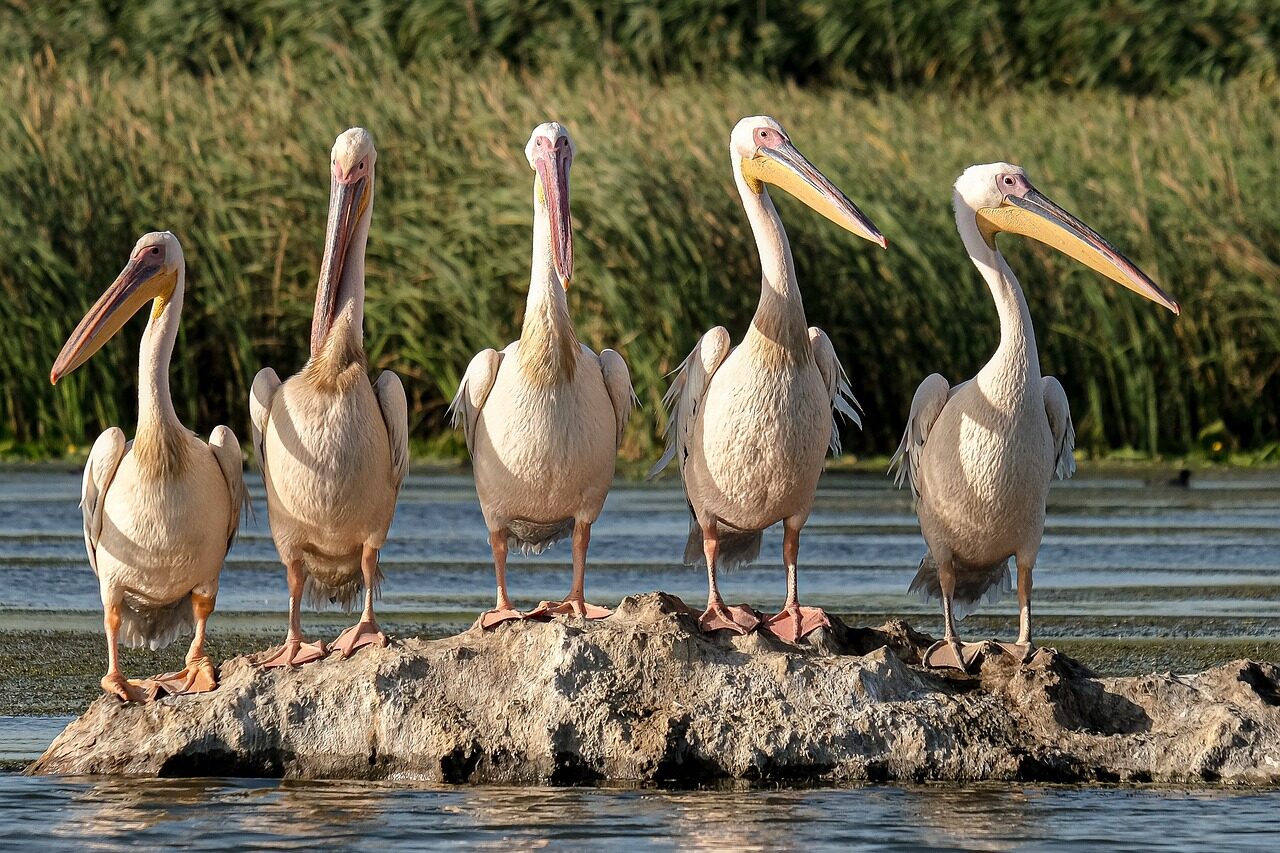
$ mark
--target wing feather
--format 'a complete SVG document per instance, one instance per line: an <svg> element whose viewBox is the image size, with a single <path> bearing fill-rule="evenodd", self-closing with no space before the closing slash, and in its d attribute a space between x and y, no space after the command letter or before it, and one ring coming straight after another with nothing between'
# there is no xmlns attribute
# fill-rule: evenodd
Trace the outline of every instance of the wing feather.
<svg viewBox="0 0 1280 853"><path fill-rule="evenodd" d="M395 373L389 370L383 370L374 386L374 389L389 438L393 483L398 494L407 474L409 463L408 430L408 409L406 395L401 381Z"/></svg>
<svg viewBox="0 0 1280 853"><path fill-rule="evenodd" d="M506 351L500 352L490 348L479 352L469 364L449 409L452 425L456 428L462 426L468 450L473 452L476 425L481 411L495 382Z"/></svg>
<svg viewBox="0 0 1280 853"><path fill-rule="evenodd" d="M265 478L267 469L265 454L265 437L273 399L282 382L273 368L267 367L259 371L252 382L249 404L253 447L259 468Z"/></svg>
<svg viewBox="0 0 1280 853"><path fill-rule="evenodd" d="M1055 453L1055 475L1060 479L1070 478L1077 470L1074 456L1075 432L1065 391L1057 379L1051 376L1042 377L1042 385L1045 409L1053 436Z"/></svg>
<svg viewBox="0 0 1280 853"><path fill-rule="evenodd" d="M861 429L861 407L853 394L848 377L837 357L830 339L822 330L816 327L810 327L808 331L811 350L818 368L825 381L832 410L832 420L829 450L837 456L841 451L840 439L838 427L838 417L843 416Z"/></svg>
<svg viewBox="0 0 1280 853"><path fill-rule="evenodd" d="M639 402L632 386L628 367L620 354L613 349L603 349L598 358L605 384L615 416L617 446L621 445L625 429L633 409Z"/></svg>
<svg viewBox="0 0 1280 853"><path fill-rule="evenodd" d="M95 442L90 452L83 475L81 507L82 511L84 539L90 564L96 575L97 571L96 549L103 525L103 508L106 493L126 452L128 446L123 431L117 427L111 427L102 433Z"/></svg>
<svg viewBox="0 0 1280 853"><path fill-rule="evenodd" d="M706 333L678 369L677 375L664 396L663 404L670 410L665 432L667 445L663 456L647 474L652 479L667 466L673 458L679 457L678 465L683 468L686 446L692 435L694 424L712 378L731 351L729 332L719 325Z"/></svg>
<svg viewBox="0 0 1280 853"><path fill-rule="evenodd" d="M209 446L225 480L228 489L231 510L227 542L227 552L234 545L242 515L249 505L248 496L243 474L243 459L239 442L231 429L224 425L219 425L212 432L209 439Z"/></svg>
<svg viewBox="0 0 1280 853"><path fill-rule="evenodd" d="M896 485L901 488L904 480L909 483L914 498L918 498L920 491L919 465L922 451L932 427L953 393L965 384L958 385L954 390L943 376L935 373L927 377L917 389L913 398L907 425L901 442L890 462L890 473L897 466Z"/></svg>

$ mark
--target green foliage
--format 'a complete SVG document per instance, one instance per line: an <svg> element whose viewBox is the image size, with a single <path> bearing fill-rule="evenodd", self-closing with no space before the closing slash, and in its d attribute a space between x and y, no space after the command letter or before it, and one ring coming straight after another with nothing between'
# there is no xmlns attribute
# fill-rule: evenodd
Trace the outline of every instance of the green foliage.
<svg viewBox="0 0 1280 853"><path fill-rule="evenodd" d="M303 3L287 0L10 0L0 11L0 58L8 64L40 56L136 71L156 60L202 73L226 67L327 64L334 55L358 62L418 63L504 61L538 72L547 67L566 74L609 68L655 75L689 71L719 76L727 67L772 77L874 87L936 85L957 89L1038 81L1066 87L1116 86L1135 92L1161 91L1187 78L1218 82L1245 72L1275 75L1280 44L1280 0L860 0L756 0L356 0L344 3Z"/></svg>
<svg viewBox="0 0 1280 853"><path fill-rule="evenodd" d="M140 232L167 227L181 236L188 263L188 297L172 373L178 413L202 432L227 422L247 441L246 386L263 364L287 376L304 362L327 203L327 153L336 133L357 122L372 129L380 150L369 272L366 344L372 368L398 370L409 394L412 434L441 453L462 451L444 422L444 408L473 352L515 338L528 280L532 175L521 153L531 127L550 117L565 121L578 143L572 198L578 256L571 305L583 340L623 351L644 405L623 452L634 459L654 452L665 378L707 328L723 322L740 337L759 297L759 263L730 175L727 134L739 116L765 111L782 119L800 148L869 214L891 241L886 253L774 192L792 240L809 321L829 331L867 413L865 433L847 437L854 453L887 453L896 442L917 383L934 370L956 381L972 375L992 352L999 331L991 298L955 235L948 187L966 165L1003 158L1023 163L1042 190L1095 226L1183 302L1181 320L1037 244L1006 237L1001 245L1028 292L1045 370L1059 376L1068 391L1082 448L1194 449L1210 424L1227 447L1258 448L1280 436L1280 168L1280 91L1252 80L1189 86L1177 96L1151 100L1104 92L862 96L831 88L804 88L726 73L714 82L613 73L567 78L550 70L524 74L493 66L354 64L337 55L322 66L233 69L201 78L163 65L130 74L17 65L0 85L0 180L9 198L0 208L0 437L57 451L88 443L106 423L133 427L139 318L79 372L50 389L47 372L72 326L121 267Z"/></svg>

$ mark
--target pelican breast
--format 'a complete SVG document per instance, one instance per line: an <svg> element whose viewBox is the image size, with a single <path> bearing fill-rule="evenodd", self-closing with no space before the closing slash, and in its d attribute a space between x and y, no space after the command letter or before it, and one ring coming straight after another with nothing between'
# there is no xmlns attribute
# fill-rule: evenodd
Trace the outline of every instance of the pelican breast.
<svg viewBox="0 0 1280 853"><path fill-rule="evenodd" d="M617 447L617 418L596 353L584 346L578 349L573 375L553 382L538 381L519 363L517 341L505 349L492 390L479 413L476 425L473 458L477 491L487 515L549 523L571 517L593 522L602 507L612 481ZM538 518L528 517L535 508Z"/></svg>
<svg viewBox="0 0 1280 853"><path fill-rule="evenodd" d="M263 440L264 468L272 530L278 546L289 544L333 555L347 555L365 543L380 548L392 520L398 488L391 469L392 459L388 431L372 387L362 368L351 380L338 386L322 387L313 382L306 370L284 382L273 396Z"/></svg>
<svg viewBox="0 0 1280 853"><path fill-rule="evenodd" d="M182 440L190 445L181 465L159 477L141 462L134 443L125 454L103 498L101 530L95 543L95 564L102 588L120 591L157 606L173 603L201 585L216 583L227 552L232 508L226 479L209 448L195 436L183 431Z"/></svg>
<svg viewBox="0 0 1280 853"><path fill-rule="evenodd" d="M813 360L805 358L768 360L760 357L747 343L735 348L712 378L702 408L696 420L683 473L689 497L700 517L711 515L737 528L749 530L760 529L781 519L808 512L828 448L831 431L831 404L825 382Z"/></svg>

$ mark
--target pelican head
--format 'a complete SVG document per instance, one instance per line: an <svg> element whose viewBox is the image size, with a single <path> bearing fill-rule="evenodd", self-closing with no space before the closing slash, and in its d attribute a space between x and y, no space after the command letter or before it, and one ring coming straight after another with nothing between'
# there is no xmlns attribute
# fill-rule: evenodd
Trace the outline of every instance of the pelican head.
<svg viewBox="0 0 1280 853"><path fill-rule="evenodd" d="M312 353L316 353L323 344L334 322L342 279L355 236L363 224L366 229L373 193L374 171L377 154L372 137L365 128L353 127L338 136L331 151L331 193L325 243L312 328ZM363 243L358 248L363 251Z"/></svg>
<svg viewBox="0 0 1280 853"><path fill-rule="evenodd" d="M995 236L1003 232L1019 234L1033 238L1060 251L1114 281L1177 314L1181 312L1179 304L1142 271L1095 231L1038 191L1031 183L1023 167L1006 163L969 166L956 182L954 202L958 218L967 215L975 217L977 227L989 247L995 249Z"/></svg>
<svg viewBox="0 0 1280 853"><path fill-rule="evenodd" d="M182 248L176 236L167 231L147 233L136 242L125 267L83 318L64 345L51 370L50 381L54 384L87 361L147 302L154 300L153 316L157 316L163 311L174 291L184 262Z"/></svg>
<svg viewBox="0 0 1280 853"><path fill-rule="evenodd" d="M566 129L557 121L541 123L533 130L525 149L526 159L536 174L535 189L537 203L543 207L551 224L551 243L553 262L563 287L568 288L573 273L573 246L569 199L569 174L576 151L576 147Z"/></svg>
<svg viewBox="0 0 1280 853"><path fill-rule="evenodd" d="M731 153L749 188L757 194L763 192L764 184L771 184L785 190L825 217L847 230L887 249L887 241L866 215L851 201L802 154L796 149L781 124L769 116L754 116L739 120L731 135Z"/></svg>

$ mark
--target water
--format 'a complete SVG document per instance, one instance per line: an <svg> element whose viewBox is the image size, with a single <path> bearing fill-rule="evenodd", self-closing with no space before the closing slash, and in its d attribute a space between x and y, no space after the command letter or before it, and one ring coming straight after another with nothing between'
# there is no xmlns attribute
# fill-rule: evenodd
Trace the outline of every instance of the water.
<svg viewBox="0 0 1280 853"><path fill-rule="evenodd" d="M457 788L263 780L32 779L0 772L0 846L113 849L316 846L522 849L612 846L629 849L917 849L1278 848L1280 793L989 786L663 792L653 790ZM1196 475L1187 489L1168 485L1172 472L1118 470L1085 474L1054 488L1036 582L1038 636L1107 672L1197 668L1232 657L1280 658L1280 472L1233 472ZM94 694L102 664L98 591L84 557L78 502L79 474L38 469L0 470L0 637L0 686L10 717L0 717L0 764L31 760ZM925 631L940 629L937 611L903 593L923 549L908 498L877 474L827 475L801 545L803 598L864 625L900 614ZM407 482L383 561L387 577L380 612L388 629L439 634L461 629L492 601L492 573L484 530L469 476L419 473ZM706 594L702 574L676 565L688 527L679 487L668 481L655 486L619 485L593 533L588 596L608 605L631 593L662 588L698 604ZM284 628L285 583L267 532L261 487L252 477L257 524L248 524L224 571L211 636L231 651L260 646ZM567 547L537 558L512 558L510 591L520 607L564 594L570 581ZM780 533L766 534L762 564L724 578L725 596L768 610L781 604ZM975 636L1010 635L1017 625L1013 605L1006 601L966 620L961 629ZM307 624L325 637L347 617L307 615ZM124 663L141 674L159 660L129 652Z"/></svg>

